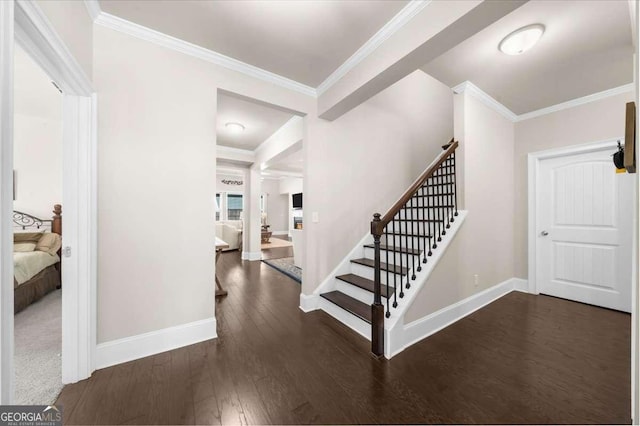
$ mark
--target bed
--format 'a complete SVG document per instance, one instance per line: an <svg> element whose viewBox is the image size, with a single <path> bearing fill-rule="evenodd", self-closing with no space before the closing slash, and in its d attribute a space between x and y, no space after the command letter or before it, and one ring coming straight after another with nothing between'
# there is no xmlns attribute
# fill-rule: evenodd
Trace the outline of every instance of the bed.
<svg viewBox="0 0 640 426"><path fill-rule="evenodd" d="M13 211L14 235L14 313L18 313L47 294L61 287L61 268L60 255L62 226L61 205L56 204L53 211L54 215L50 220L41 219L25 212Z"/></svg>

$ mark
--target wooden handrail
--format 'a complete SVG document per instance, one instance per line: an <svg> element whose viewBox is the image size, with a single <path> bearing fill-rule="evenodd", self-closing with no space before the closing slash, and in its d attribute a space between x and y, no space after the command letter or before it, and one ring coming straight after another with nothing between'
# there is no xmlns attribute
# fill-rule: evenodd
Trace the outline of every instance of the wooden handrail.
<svg viewBox="0 0 640 426"><path fill-rule="evenodd" d="M458 141L451 140L449 143L442 148L446 148L427 168L414 182L405 192L395 204L389 209L385 215L380 218L380 221L371 221L371 231L373 235L379 236L383 234L386 226L406 204L414 195L418 189L422 186L424 182L436 172L440 166L459 145Z"/></svg>

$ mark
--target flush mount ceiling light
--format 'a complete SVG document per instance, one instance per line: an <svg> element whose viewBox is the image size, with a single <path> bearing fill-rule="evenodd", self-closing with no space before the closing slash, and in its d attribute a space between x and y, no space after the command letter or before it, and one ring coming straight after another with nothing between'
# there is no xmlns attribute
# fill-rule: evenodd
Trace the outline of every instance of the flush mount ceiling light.
<svg viewBox="0 0 640 426"><path fill-rule="evenodd" d="M232 133L240 133L244 131L245 130L245 126L239 123L235 122L229 122L225 124L225 127Z"/></svg>
<svg viewBox="0 0 640 426"><path fill-rule="evenodd" d="M520 55L533 47L537 43L544 33L545 27L540 24L533 24L521 28L507 35L500 43L498 47L500 51L508 55Z"/></svg>

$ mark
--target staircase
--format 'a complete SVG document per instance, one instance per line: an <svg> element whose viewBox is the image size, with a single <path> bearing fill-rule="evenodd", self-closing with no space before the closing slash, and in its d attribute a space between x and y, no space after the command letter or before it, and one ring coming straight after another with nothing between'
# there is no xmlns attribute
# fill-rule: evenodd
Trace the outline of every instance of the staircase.
<svg viewBox="0 0 640 426"><path fill-rule="evenodd" d="M456 220L458 215L456 189L456 174L455 151L459 143L453 140L443 147L443 151L429 166L385 215L375 214L371 226L372 243L362 243L364 257L350 258L350 272L335 276L335 289L321 294L321 308L372 340L372 353L380 357L384 352L384 321L392 316L402 304L406 292L416 280L416 276L438 251L443 238Z"/></svg>

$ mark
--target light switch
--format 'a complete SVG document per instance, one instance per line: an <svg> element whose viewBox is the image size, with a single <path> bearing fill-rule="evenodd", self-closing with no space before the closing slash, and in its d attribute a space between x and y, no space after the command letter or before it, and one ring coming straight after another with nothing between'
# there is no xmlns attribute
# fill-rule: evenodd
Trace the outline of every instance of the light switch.
<svg viewBox="0 0 640 426"><path fill-rule="evenodd" d="M319 221L319 217L318 212L312 212L312 222L314 223L318 223Z"/></svg>

